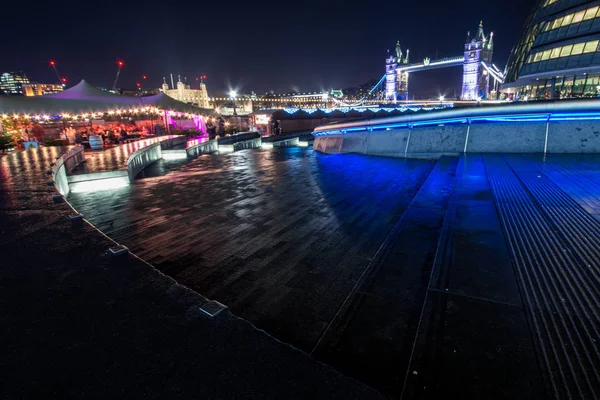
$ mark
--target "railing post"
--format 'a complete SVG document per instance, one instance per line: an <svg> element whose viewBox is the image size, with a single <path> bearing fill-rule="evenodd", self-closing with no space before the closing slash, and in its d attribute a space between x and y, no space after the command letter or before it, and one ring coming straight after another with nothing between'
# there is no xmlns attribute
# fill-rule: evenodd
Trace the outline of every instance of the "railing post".
<svg viewBox="0 0 600 400"><path fill-rule="evenodd" d="M549 130L550 120L551 114L549 114L547 118L546 128L545 135L544 154L545 156L547 153L548 144L549 134Z"/></svg>
<svg viewBox="0 0 600 400"><path fill-rule="evenodd" d="M405 152L405 158L407 158L407 154L409 146L411 135L413 127L413 125L409 125L409 132L406 145Z"/></svg>
<svg viewBox="0 0 600 400"><path fill-rule="evenodd" d="M465 142L464 149L463 153L465 154L467 153L467 149L470 132L471 120L469 119L466 120L467 124L467 130Z"/></svg>

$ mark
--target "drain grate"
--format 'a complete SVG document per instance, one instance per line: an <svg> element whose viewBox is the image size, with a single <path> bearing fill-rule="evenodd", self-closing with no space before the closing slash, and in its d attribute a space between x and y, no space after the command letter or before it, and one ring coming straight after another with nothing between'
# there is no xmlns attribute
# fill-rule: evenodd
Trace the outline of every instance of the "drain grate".
<svg viewBox="0 0 600 400"><path fill-rule="evenodd" d="M221 312L226 309L228 307L216 301L212 300L200 307L200 310L212 318L213 318Z"/></svg>

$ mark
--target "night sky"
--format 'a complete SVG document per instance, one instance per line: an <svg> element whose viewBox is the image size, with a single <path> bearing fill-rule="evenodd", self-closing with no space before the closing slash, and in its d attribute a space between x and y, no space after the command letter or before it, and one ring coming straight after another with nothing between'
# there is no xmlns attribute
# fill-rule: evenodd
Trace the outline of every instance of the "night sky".
<svg viewBox="0 0 600 400"><path fill-rule="evenodd" d="M83 78L97 86L111 87L116 73L116 61L122 59L125 63L118 86L133 88L145 73L148 77L143 87L158 87L169 73L179 74L193 84L197 76L206 75L209 94L231 88L247 93L253 90L259 93L268 92L311 91L356 86L383 75L387 48L392 50L397 40L411 51L411 60L440 57L461 55L467 31L476 32L479 21L483 19L486 34L493 29L495 44L494 63L502 70L529 11L534 7L535 0L506 0L491 2L477 0L447 1L398 1L376 2L335 0L269 1L164 2L162 8L150 3L117 2L85 3L64 3L50 2L36 5L33 11L30 2L11 2L11 18L3 18L0 29L3 39L0 72L23 70L35 82L56 82L57 78L47 62L56 60L58 71L73 84ZM461 74L460 67L411 75L410 92L418 97L460 93Z"/></svg>

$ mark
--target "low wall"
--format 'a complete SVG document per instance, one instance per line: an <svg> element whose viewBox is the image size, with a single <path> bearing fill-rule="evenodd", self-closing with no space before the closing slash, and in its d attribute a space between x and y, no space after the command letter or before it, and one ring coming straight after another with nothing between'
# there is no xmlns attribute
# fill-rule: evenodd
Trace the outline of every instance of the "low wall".
<svg viewBox="0 0 600 400"><path fill-rule="evenodd" d="M160 141L162 150L167 149L168 149L172 148L176 146L183 145L187 143L187 137L185 136L180 135L178 136L170 137L166 139Z"/></svg>
<svg viewBox="0 0 600 400"><path fill-rule="evenodd" d="M315 129L314 149L326 153L358 153L398 157L421 158L436 158L446 155L456 155L462 153L600 153L600 102L588 100L518 105L445 111L416 115L392 117L325 126Z"/></svg>
<svg viewBox="0 0 600 400"><path fill-rule="evenodd" d="M217 139L218 145L232 145L238 142L248 141L253 139L260 138L260 134L257 132L246 132L228 136Z"/></svg>
<svg viewBox="0 0 600 400"><path fill-rule="evenodd" d="M234 151L236 151L246 149L253 149L260 148L262 142L260 138L255 138L257 139L248 140L234 143L233 146Z"/></svg>
<svg viewBox="0 0 600 400"><path fill-rule="evenodd" d="M53 174L54 184L59 193L63 196L67 196L70 190L69 185L69 181L67 175L69 173L78 165L85 161L84 150L83 146L76 146L61 156L57 161L53 169Z"/></svg>
<svg viewBox="0 0 600 400"><path fill-rule="evenodd" d="M494 123L478 125L443 125L431 127L418 127L377 131L351 132L321 136L317 137L314 144L314 149L326 153L359 153L384 156L415 158L436 158L446 155L457 155L461 153L543 153L545 148L546 128L546 122L522 122L518 123ZM561 140L555 135L557 143L556 147L562 147ZM600 149L600 138L596 147Z"/></svg>
<svg viewBox="0 0 600 400"><path fill-rule="evenodd" d="M158 142L142 148L131 154L127 162L127 170L130 183L134 182L135 178L144 168L162 158L162 142Z"/></svg>
<svg viewBox="0 0 600 400"><path fill-rule="evenodd" d="M189 157L197 157L202 154L214 153L218 151L218 144L217 140L211 140L209 141L192 146L186 149L187 155Z"/></svg>

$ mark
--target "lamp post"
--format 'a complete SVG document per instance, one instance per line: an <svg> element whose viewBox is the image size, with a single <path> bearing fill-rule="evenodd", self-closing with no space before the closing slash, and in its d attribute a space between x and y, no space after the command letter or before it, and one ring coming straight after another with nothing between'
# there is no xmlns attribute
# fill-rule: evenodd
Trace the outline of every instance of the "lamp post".
<svg viewBox="0 0 600 400"><path fill-rule="evenodd" d="M236 101L237 93L235 90L231 90L229 94L230 94L230 96L233 100L233 115L236 116L237 116L236 105Z"/></svg>
<svg viewBox="0 0 600 400"><path fill-rule="evenodd" d="M443 102L445 98L442 94L439 98L440 102L440 105L443 106Z"/></svg>

